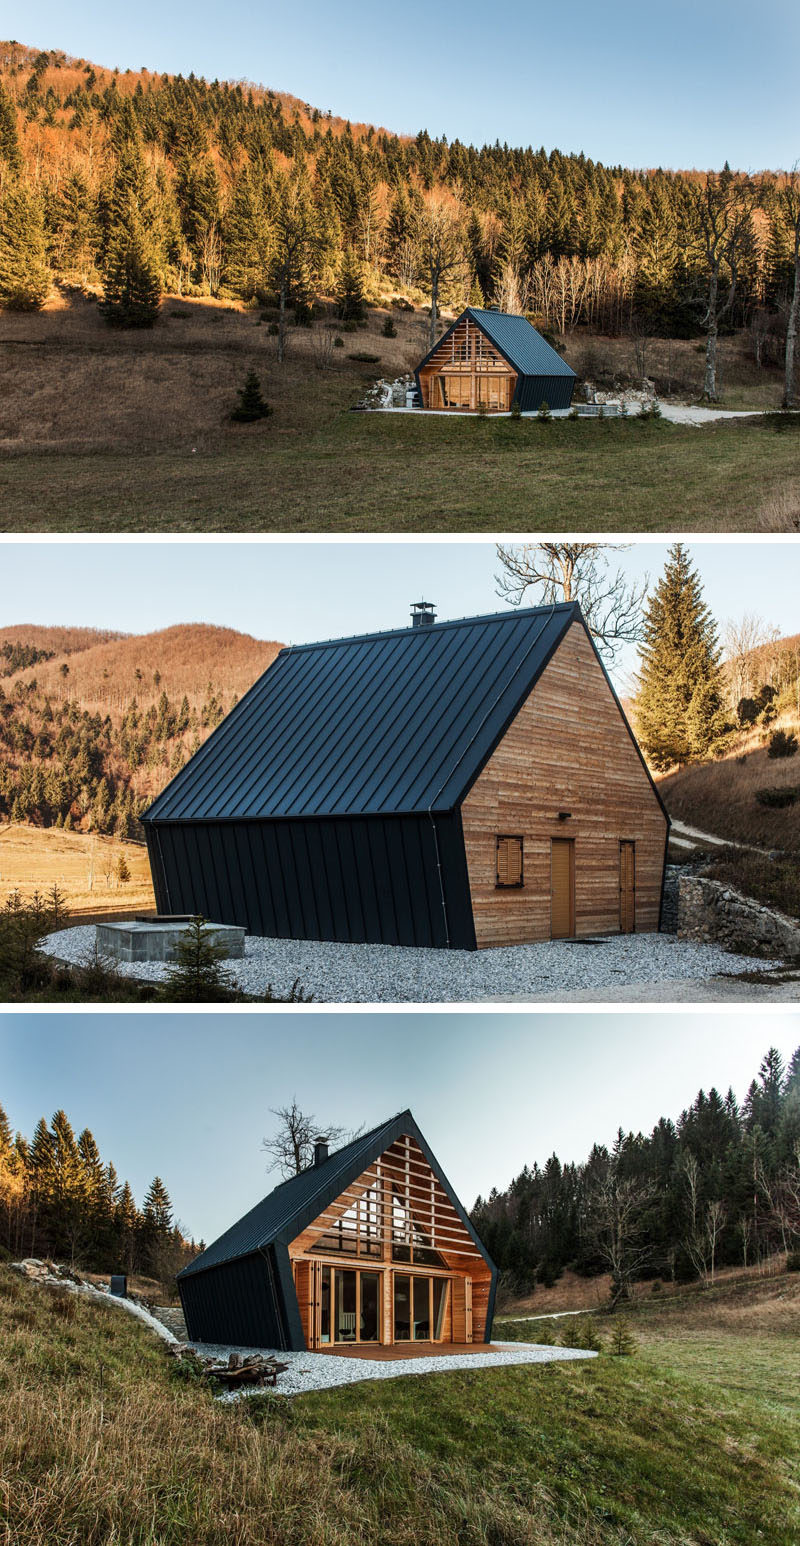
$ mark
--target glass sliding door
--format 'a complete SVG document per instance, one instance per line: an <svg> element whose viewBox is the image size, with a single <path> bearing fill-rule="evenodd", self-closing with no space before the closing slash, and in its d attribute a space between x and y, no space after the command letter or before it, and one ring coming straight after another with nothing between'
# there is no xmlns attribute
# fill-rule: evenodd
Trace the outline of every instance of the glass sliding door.
<svg viewBox="0 0 800 1546"><path fill-rule="evenodd" d="M356 1342L357 1306L357 1275L355 1271L335 1270L335 1342Z"/></svg>
<svg viewBox="0 0 800 1546"><path fill-rule="evenodd" d="M378 1342L380 1335L380 1274L362 1271L359 1275L360 1279L360 1342Z"/></svg>
<svg viewBox="0 0 800 1546"><path fill-rule="evenodd" d="M408 1275L395 1274L394 1281L394 1341L411 1340L411 1279Z"/></svg>
<svg viewBox="0 0 800 1546"><path fill-rule="evenodd" d="M431 1282L430 1278L414 1276L413 1281L413 1313L412 1336L413 1340L422 1341L431 1341L431 1316L430 1312Z"/></svg>
<svg viewBox="0 0 800 1546"><path fill-rule="evenodd" d="M433 1339L437 1341L442 1339L449 1287L448 1280L440 1278L433 1278L432 1283Z"/></svg>
<svg viewBox="0 0 800 1546"><path fill-rule="evenodd" d="M324 1265L321 1270L320 1291L320 1343L329 1344L331 1340L331 1287L332 1269Z"/></svg>

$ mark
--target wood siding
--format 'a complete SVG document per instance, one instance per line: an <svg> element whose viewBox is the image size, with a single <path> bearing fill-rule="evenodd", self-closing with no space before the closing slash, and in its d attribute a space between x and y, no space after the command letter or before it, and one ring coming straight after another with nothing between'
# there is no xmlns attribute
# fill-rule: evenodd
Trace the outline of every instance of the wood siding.
<svg viewBox="0 0 800 1546"><path fill-rule="evenodd" d="M545 939L551 936L551 841L570 838L574 846L574 921L577 936L620 932L620 842L635 842L635 930L654 931L658 926L667 821L582 625L575 621L461 806L477 945L483 947ZM524 885L518 890L496 887L496 836L516 832L524 836Z"/></svg>
<svg viewBox="0 0 800 1546"><path fill-rule="evenodd" d="M445 1278L450 1284L443 1325L443 1341L485 1340L492 1273L415 1141L401 1136L290 1244L289 1248L306 1346L314 1347L319 1304L319 1272L323 1265L344 1269L358 1268L381 1273L381 1341L386 1345L393 1341L393 1286L395 1274ZM398 1233L397 1200L445 1264L437 1266L423 1261L402 1262L393 1259L393 1232ZM325 1249L325 1241L339 1230L344 1231L350 1250ZM463 1304L471 1305L471 1338L465 1335Z"/></svg>
<svg viewBox="0 0 800 1546"><path fill-rule="evenodd" d="M481 404L490 412L507 412L510 408L517 381L517 374L474 320L466 316L449 336L441 341L434 355L420 371L419 376L423 407L427 409L476 411Z"/></svg>

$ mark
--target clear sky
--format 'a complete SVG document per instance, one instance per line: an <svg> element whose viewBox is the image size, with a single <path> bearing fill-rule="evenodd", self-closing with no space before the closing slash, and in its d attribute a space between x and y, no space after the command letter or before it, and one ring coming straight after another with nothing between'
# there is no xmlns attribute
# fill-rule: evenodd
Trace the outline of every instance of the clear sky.
<svg viewBox="0 0 800 1546"><path fill-rule="evenodd" d="M366 0L307 0L301 11L272 1L230 0L223 8L209 0L115 6L95 0L6 0L0 11L2 35L43 49L57 48L107 66L250 80L291 93L323 111L413 134L421 129L470 143L503 142L579 152L613 165L718 168L726 161L745 170L791 166L800 154L800 126L797 113L797 64L800 53L800 11L795 0L765 0L757 8L743 0L672 0L664 6L646 6L639 0L571 0L569 6L542 0L509 0L497 11L473 0L456 5L407 0L402 6L376 5Z"/></svg>
<svg viewBox="0 0 800 1546"><path fill-rule="evenodd" d="M325 1121L349 1128L373 1126L408 1106L466 1206L480 1193L505 1184L527 1163L544 1162L554 1150L564 1162L584 1159L594 1141L612 1143L618 1128L649 1131L661 1115L677 1117L701 1087L732 1088L741 1100L768 1047L777 1046L786 1062L800 1041L800 1012L750 1009L745 1012L504 1014L350 1013L140 1014L7 1014L0 1023L0 1097L12 1127L30 1135L38 1118L63 1106L77 1131L89 1125L106 1160L111 1159L140 1202L155 1172L168 1184L177 1216L196 1237L210 1240L259 1200L279 1178L268 1176L260 1142L271 1127L270 1109L297 1097L303 1109Z"/></svg>
<svg viewBox="0 0 800 1546"><path fill-rule="evenodd" d="M493 542L352 542L315 540L307 543L165 542L48 542L39 544L0 543L0 627L21 623L105 627L136 633L194 621L224 625L287 644L407 625L411 601L424 598L436 603L440 620L504 609L507 604L497 597L495 578L499 567ZM785 634L800 632L800 545L765 540L745 543L691 542L688 547L704 581L707 601L719 623L753 612ZM631 576L659 578L669 548L662 542L637 542L609 558ZM611 674L622 691L637 663L635 649L623 652Z"/></svg>

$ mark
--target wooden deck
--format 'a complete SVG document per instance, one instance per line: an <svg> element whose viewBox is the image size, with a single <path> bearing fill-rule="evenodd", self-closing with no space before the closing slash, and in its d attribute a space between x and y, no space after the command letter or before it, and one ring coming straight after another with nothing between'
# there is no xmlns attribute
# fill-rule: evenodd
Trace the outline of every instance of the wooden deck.
<svg viewBox="0 0 800 1546"><path fill-rule="evenodd" d="M407 1344L396 1344L389 1346L378 1344L372 1344L320 1346L313 1351L329 1355L384 1361L402 1360L411 1358L471 1354L477 1355L491 1351L491 1344L477 1343L446 1343L416 1342Z"/></svg>

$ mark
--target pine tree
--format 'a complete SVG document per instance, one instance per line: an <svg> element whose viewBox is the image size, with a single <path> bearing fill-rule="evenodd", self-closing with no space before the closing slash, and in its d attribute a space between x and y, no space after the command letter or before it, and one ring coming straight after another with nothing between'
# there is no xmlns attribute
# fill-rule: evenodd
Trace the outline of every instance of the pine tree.
<svg viewBox="0 0 800 1546"><path fill-rule="evenodd" d="M672 546L665 571L647 605L636 708L636 725L640 743L654 766L661 769L706 753L714 741L724 733L725 721L722 709L722 687L716 626L702 596L702 584L682 543Z"/></svg>
<svg viewBox="0 0 800 1546"><path fill-rule="evenodd" d="M344 251L337 289L337 314L344 322L364 320L365 312L365 298L361 264L352 247Z"/></svg>
<svg viewBox="0 0 800 1546"><path fill-rule="evenodd" d="M151 327L158 318L161 299L161 280L155 250L137 213L131 210L124 224L116 230L109 241L103 275L104 296L101 309L106 319L111 325L123 327Z"/></svg>
<svg viewBox="0 0 800 1546"><path fill-rule="evenodd" d="M612 1328L609 1350L613 1356L630 1356L636 1351L636 1342L631 1332L627 1321L623 1319L615 1322Z"/></svg>
<svg viewBox="0 0 800 1546"><path fill-rule="evenodd" d="M172 1206L168 1191L160 1177L155 1175L149 1187L144 1200L143 1217L148 1228L156 1234L168 1234L173 1227Z"/></svg>
<svg viewBox="0 0 800 1546"><path fill-rule="evenodd" d="M213 930L209 929L202 917L196 917L188 927L175 948L174 961L164 982L161 995L165 1000L175 1002L229 1002L234 988L230 976L220 965L225 950L214 940Z"/></svg>
<svg viewBox="0 0 800 1546"><path fill-rule="evenodd" d="M16 175L22 171L23 163L18 134L16 108L11 98L0 83L0 168L4 165L8 172Z"/></svg>
<svg viewBox="0 0 800 1546"><path fill-rule="evenodd" d="M235 422L251 423L262 419L271 415L272 410L263 397L261 389L260 379L254 370L250 370L247 374L243 388L238 391L239 403L232 411L230 417Z"/></svg>
<svg viewBox="0 0 800 1546"><path fill-rule="evenodd" d="M0 307L17 311L37 311L42 308L49 292L50 280L47 266L43 207L40 197L17 176L9 176L0 186Z"/></svg>

